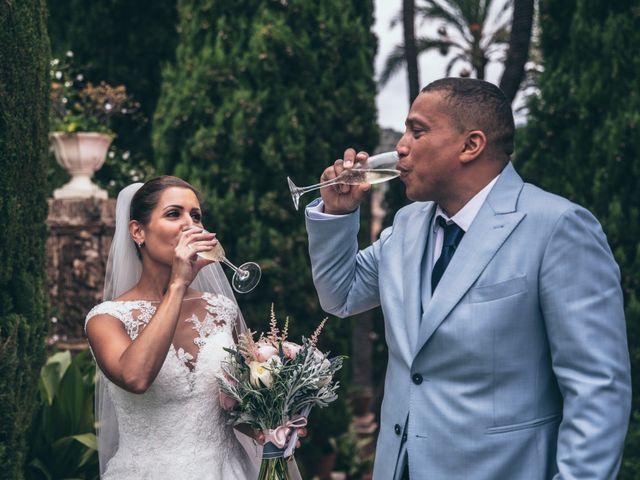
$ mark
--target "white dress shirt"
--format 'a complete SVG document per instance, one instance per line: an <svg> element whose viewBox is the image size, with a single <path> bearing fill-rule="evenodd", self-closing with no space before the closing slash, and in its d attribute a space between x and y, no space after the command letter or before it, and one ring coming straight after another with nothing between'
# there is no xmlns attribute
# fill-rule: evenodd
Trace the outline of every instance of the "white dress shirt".
<svg viewBox="0 0 640 480"><path fill-rule="evenodd" d="M449 218L438 204L432 223L434 239L434 245L432 263L434 265L440 256L442 249L444 237L444 229L438 224L437 219L439 216L443 217L447 224L456 223L466 234L472 223L500 175L499 174L463 206L453 217Z"/></svg>

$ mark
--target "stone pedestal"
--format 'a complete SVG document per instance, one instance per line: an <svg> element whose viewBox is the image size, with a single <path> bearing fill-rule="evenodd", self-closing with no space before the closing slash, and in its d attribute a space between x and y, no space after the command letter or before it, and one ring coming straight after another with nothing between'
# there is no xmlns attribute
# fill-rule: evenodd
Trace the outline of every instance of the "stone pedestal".
<svg viewBox="0 0 640 480"><path fill-rule="evenodd" d="M84 334L84 319L89 310L101 301L106 263L115 227L115 199L89 199L50 199L48 216L49 236L47 242L47 268L50 297L52 327L49 342L61 348L86 348L86 340Z"/></svg>

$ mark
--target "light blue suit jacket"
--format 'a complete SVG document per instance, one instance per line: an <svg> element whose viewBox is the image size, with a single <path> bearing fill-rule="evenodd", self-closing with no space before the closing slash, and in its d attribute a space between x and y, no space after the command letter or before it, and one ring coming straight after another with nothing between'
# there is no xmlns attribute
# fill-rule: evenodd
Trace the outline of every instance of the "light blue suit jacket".
<svg viewBox="0 0 640 480"><path fill-rule="evenodd" d="M400 452L407 451L411 479L448 480L462 479L483 480L614 479L619 467L631 406L630 368L619 271L598 221L585 209L522 181L510 163L501 175L457 249L432 298L421 260L428 242L435 203L414 203L398 211L393 223L370 248L357 251L358 213L327 219L306 219L313 276L323 310L343 318L382 305L389 355L373 478L383 480L400 478Z"/></svg>

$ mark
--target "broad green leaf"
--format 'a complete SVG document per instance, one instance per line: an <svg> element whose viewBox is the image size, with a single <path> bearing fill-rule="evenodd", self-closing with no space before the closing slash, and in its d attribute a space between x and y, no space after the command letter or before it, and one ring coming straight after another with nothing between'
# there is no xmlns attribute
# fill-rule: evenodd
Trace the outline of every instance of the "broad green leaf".
<svg viewBox="0 0 640 480"><path fill-rule="evenodd" d="M97 442L97 436L93 433L87 433L81 434L72 436L72 438L90 449L97 450L98 447Z"/></svg>
<svg viewBox="0 0 640 480"><path fill-rule="evenodd" d="M33 469L41 473L48 480L52 480L52 477L49 471L45 465L40 461L41 460L37 458L28 463L28 468L29 468Z"/></svg>

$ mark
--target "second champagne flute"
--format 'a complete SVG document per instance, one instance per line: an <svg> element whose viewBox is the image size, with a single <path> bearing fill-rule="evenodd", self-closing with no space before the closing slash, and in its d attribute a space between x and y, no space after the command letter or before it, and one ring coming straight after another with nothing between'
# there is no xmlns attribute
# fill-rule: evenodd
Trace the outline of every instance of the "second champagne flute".
<svg viewBox="0 0 640 480"><path fill-rule="evenodd" d="M357 185L364 183L377 184L391 180L399 176L401 172L396 169L399 157L396 151L390 151L369 157L365 165L358 163L351 169L345 170L335 178L312 185L304 187L299 187L295 185L291 178L287 177L288 183L295 209L298 210L300 196L308 192L332 185L339 184Z"/></svg>

